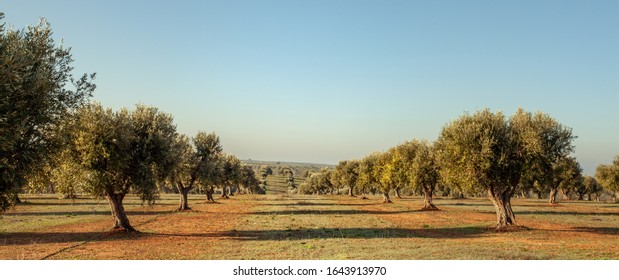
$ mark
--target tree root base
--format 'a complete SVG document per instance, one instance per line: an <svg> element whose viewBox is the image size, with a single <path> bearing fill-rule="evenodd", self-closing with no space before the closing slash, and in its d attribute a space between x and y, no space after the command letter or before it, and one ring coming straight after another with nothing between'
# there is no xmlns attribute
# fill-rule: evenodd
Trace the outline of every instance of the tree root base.
<svg viewBox="0 0 619 280"><path fill-rule="evenodd" d="M121 235L121 234L133 236L136 235L140 235L141 233L141 232L135 229L116 228L112 228L107 234L108 235Z"/></svg>

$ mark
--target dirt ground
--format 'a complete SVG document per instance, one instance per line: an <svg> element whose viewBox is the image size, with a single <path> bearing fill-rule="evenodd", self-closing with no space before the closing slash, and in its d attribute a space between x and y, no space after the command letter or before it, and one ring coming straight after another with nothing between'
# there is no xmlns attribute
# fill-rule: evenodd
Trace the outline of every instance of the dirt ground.
<svg viewBox="0 0 619 280"><path fill-rule="evenodd" d="M130 234L111 230L111 220L105 202L83 199L71 203L51 197L26 197L26 203L4 213L0 222L0 259L282 259L619 259L619 204L571 201L565 201L557 206L550 206L545 201L532 199L517 199L513 201L518 227L504 232L496 232L492 226L496 217L490 201L482 198L458 199L435 199L440 211L420 211L422 200L417 197L406 197L394 200L393 204L382 204L379 196L364 200L357 197L337 196L255 195L240 195L213 203L205 203L201 196L191 197L190 204L193 210L175 213L176 195L165 195L160 203L153 207L141 205L135 198L125 201L130 221L140 232Z"/></svg>

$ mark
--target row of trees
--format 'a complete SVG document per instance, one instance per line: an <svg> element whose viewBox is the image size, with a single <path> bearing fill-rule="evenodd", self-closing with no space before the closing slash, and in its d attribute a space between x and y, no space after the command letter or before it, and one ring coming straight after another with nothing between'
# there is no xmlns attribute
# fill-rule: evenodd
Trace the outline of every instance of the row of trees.
<svg viewBox="0 0 619 280"><path fill-rule="evenodd" d="M233 192L260 192L258 181L251 167L242 165L236 157L224 154L219 138L213 133L200 132L192 139L177 132L172 116L152 107L138 105L134 110L122 109L117 112L88 101L96 87L93 81L95 74L85 75L76 80L72 75L70 49L55 45L49 24L42 19L39 24L22 30L7 30L0 24L0 116L0 210L4 210L17 202L19 191L40 192L47 189L74 197L78 192L106 198L110 206L115 227L134 232L124 210L123 200L127 194L135 193L145 202L153 204L162 188L175 188L181 196L178 210L189 210L187 194L196 189L205 192L210 201L215 188L220 187L224 198Z"/></svg>
<svg viewBox="0 0 619 280"><path fill-rule="evenodd" d="M515 194L536 193L539 197L543 193L549 193L549 203L556 203L557 191L562 190L564 194L575 193L579 198L599 192L602 186L613 192L617 191L619 159L611 166L602 165L597 169L596 178L583 176L581 166L571 154L574 148L572 142L575 137L570 130L543 112L530 113L520 109L508 118L499 112L494 113L486 109L472 114L466 114L444 126L436 142L414 140L399 145L381 153L373 153L360 160L341 161L335 169L324 170L311 176L301 187L303 193L331 193L348 186L350 195L381 192L385 203L391 202L390 190L398 196L402 190L424 194L424 210L435 210L436 206L432 202L433 193L438 190L445 194L487 195L494 204L497 215L497 227L500 228L515 224L515 219L511 205L511 199Z"/></svg>
<svg viewBox="0 0 619 280"><path fill-rule="evenodd" d="M192 139L177 132L171 115L160 112L157 108L139 105L133 110L122 109L118 111L104 108L99 104L93 103L79 108L65 119L57 129L63 145L43 164L31 172L33 179L29 180L32 192L52 185L58 191L71 194L84 193L106 198L109 203L115 227L130 231L136 231L129 222L123 207L123 200L127 194L137 194L145 202L151 204L155 202L161 189L165 187L173 187L179 193L180 199L178 211L189 210L188 195L190 191L195 190L205 193L208 201L214 201L213 195L215 188L221 188L222 198L228 198L229 193L236 192L254 193L259 191L259 182L250 166L243 166L235 156L225 154L218 136L213 133L198 132Z"/></svg>

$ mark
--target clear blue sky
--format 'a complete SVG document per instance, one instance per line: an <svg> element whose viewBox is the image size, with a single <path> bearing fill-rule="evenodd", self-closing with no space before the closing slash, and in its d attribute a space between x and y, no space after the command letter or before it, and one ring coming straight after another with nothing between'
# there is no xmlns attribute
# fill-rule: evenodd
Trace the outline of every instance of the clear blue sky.
<svg viewBox="0 0 619 280"><path fill-rule="evenodd" d="M342 159L357 158L414 138L434 140L444 124L467 111L489 108L510 114L519 107L531 111L542 110L573 129L576 136L576 155L588 174L592 174L597 164L610 162L619 151L619 1L349 1L327 0L294 1L3 1L1 9L6 15L5 21L16 28L36 23L39 17L47 17L57 38L72 46L77 73L98 72L95 100L110 108L130 107L139 102L158 107L174 116L181 132L192 136L199 130L214 131L221 137L225 150L242 158L304 162L335 163Z"/></svg>

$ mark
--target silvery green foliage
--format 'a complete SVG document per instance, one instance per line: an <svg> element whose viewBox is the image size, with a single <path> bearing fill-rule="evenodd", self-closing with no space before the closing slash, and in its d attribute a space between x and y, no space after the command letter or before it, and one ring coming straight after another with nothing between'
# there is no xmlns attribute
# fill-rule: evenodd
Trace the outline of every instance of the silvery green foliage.
<svg viewBox="0 0 619 280"><path fill-rule="evenodd" d="M171 116L161 112L156 108L138 105L134 111L123 109L114 113L111 109L104 109L100 104L91 104L77 111L73 142L73 151L76 159L93 177L89 192L94 195L101 196L108 194L122 194L133 193L138 194L143 201L153 203L158 195L157 184L172 172L169 168L169 163L178 155L174 153L174 146L177 138L176 127Z"/></svg>
<svg viewBox="0 0 619 280"><path fill-rule="evenodd" d="M603 164L599 165L596 169L596 174L595 176L597 180L603 188L615 194L615 198L617 198L617 192L619 192L619 154L614 159L612 164L607 165Z"/></svg>
<svg viewBox="0 0 619 280"><path fill-rule="evenodd" d="M69 49L54 41L49 23L44 18L36 25L20 30L5 29L5 24L0 24L0 198L0 211L10 207L21 187L27 183L26 179L34 169L39 168L38 163L45 162L48 155L54 153L59 146L55 138L54 129L67 114L84 104L95 88L93 81L95 74L84 75L77 79L72 76L72 57ZM0 12L0 21L5 16Z"/></svg>

